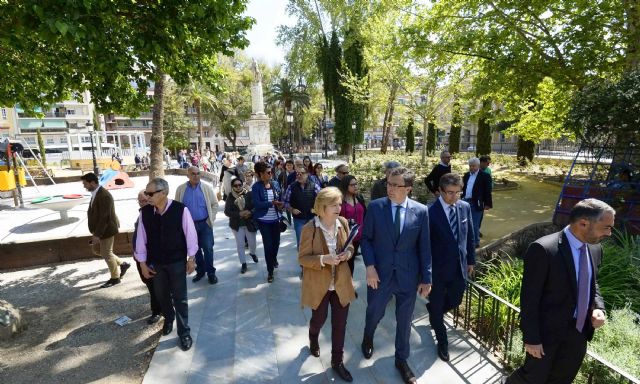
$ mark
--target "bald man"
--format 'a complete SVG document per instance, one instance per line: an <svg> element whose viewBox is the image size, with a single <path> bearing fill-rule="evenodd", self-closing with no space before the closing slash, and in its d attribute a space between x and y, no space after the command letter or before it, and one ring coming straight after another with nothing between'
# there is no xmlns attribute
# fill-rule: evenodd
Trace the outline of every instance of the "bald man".
<svg viewBox="0 0 640 384"><path fill-rule="evenodd" d="M194 222L197 233L199 249L195 256L196 264L196 275L193 279L194 283L200 281L206 274L210 284L215 284L219 281L215 273L213 248L214 244L213 226L218 208L218 201L212 187L202 182L200 178L201 172L198 167L193 166L187 169L187 173L188 181L177 188L175 196L175 200L184 204L188 209Z"/></svg>

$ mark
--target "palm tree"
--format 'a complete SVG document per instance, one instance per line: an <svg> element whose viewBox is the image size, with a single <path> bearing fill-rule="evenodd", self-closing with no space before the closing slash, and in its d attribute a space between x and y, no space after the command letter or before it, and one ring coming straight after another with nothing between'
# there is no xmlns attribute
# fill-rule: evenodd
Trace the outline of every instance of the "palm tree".
<svg viewBox="0 0 640 384"><path fill-rule="evenodd" d="M292 111L293 104L295 103L298 108L309 108L310 104L310 97L306 90L300 89L287 79L285 78L281 78L278 83L273 84L269 90L266 101L269 103L275 103L282 106L282 120L285 125L284 133L287 131L286 122L286 116L288 111Z"/></svg>
<svg viewBox="0 0 640 384"><path fill-rule="evenodd" d="M211 106L215 102L215 97L209 86L205 84L191 80L188 85L181 89L180 94L184 99L187 105L193 105L196 111L197 125L197 129L199 134L198 143L198 150L203 154L205 149L204 142L204 136L202 120L202 106L203 104Z"/></svg>

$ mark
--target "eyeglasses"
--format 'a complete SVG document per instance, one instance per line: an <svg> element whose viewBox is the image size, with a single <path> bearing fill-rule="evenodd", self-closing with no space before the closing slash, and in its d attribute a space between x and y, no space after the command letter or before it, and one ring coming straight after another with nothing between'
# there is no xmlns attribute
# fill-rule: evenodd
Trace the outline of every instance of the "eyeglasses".
<svg viewBox="0 0 640 384"><path fill-rule="evenodd" d="M462 192L460 191L442 191L442 193L446 194L448 196L458 196L462 195Z"/></svg>
<svg viewBox="0 0 640 384"><path fill-rule="evenodd" d="M163 191L163 189L158 190L149 192L145 191L144 194L144 195L148 197L152 197L157 193Z"/></svg>
<svg viewBox="0 0 640 384"><path fill-rule="evenodd" d="M392 188L396 188L407 187L407 185L401 185L393 183L387 183L387 187L390 188L388 187Z"/></svg>

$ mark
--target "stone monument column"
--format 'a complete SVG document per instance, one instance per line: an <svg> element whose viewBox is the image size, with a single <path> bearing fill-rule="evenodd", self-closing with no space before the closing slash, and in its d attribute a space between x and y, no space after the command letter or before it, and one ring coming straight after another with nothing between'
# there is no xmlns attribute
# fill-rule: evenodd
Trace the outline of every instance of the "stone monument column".
<svg viewBox="0 0 640 384"><path fill-rule="evenodd" d="M250 143L246 151L251 154L256 153L262 155L268 152L273 153L274 149L270 141L270 125L269 127L270 118L264 112L264 103L262 83L262 74L255 59L253 59L251 67L254 76L254 80L251 86L251 97L252 113L250 118L246 121L245 125L247 129Z"/></svg>

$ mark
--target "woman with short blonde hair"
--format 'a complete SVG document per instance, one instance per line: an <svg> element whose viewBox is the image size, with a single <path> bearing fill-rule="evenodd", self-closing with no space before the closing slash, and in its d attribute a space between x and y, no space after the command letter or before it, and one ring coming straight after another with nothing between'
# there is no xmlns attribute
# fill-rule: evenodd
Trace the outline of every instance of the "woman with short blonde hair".
<svg viewBox="0 0 640 384"><path fill-rule="evenodd" d="M318 338L320 331L326 320L330 304L332 315L332 351L331 364L334 371L344 380L350 382L354 379L343 363L343 352L347 318L350 302L356 298L348 262L353 254L353 246L344 247L349 233L348 221L339 216L342 204L342 194L338 188L328 187L319 191L314 204L314 212L317 216L303 227L299 249L298 260L303 269L301 296L301 305L312 308L312 314L309 326L310 351L313 356L319 357L320 353Z"/></svg>

